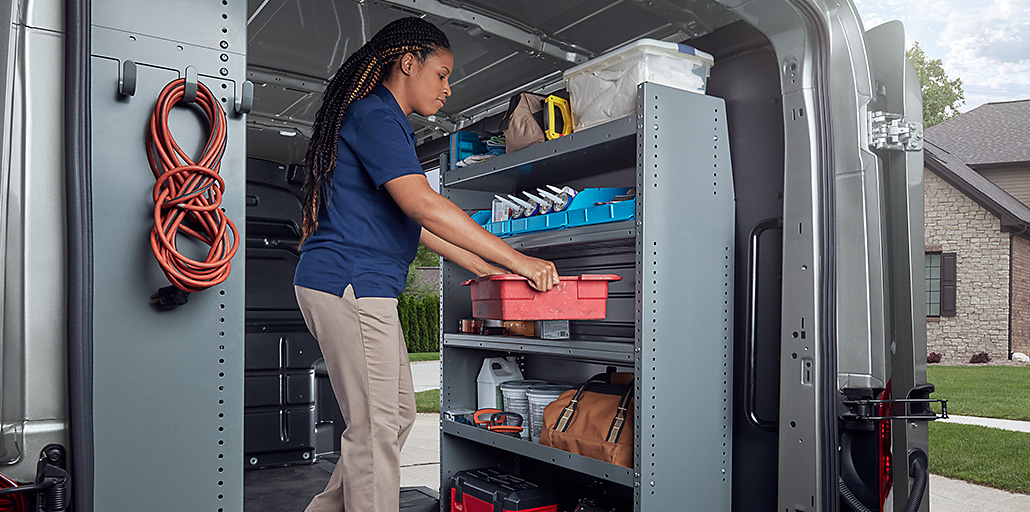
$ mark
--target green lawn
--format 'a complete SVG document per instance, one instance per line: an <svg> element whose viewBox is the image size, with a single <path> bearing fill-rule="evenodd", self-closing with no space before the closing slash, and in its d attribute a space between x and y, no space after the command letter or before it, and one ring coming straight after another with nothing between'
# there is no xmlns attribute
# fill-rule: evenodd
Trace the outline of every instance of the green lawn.
<svg viewBox="0 0 1030 512"><path fill-rule="evenodd" d="M417 413L439 413L440 397L440 389L433 389L415 393Z"/></svg>
<svg viewBox="0 0 1030 512"><path fill-rule="evenodd" d="M408 354L410 362L414 362L433 361L439 360L440 356L439 352L426 352L424 353L410 353Z"/></svg>
<svg viewBox="0 0 1030 512"><path fill-rule="evenodd" d="M935 385L936 390L930 397L948 399L948 412L953 414L1030 421L1030 367L996 366L947 366L927 365L927 380Z"/></svg>
<svg viewBox="0 0 1030 512"><path fill-rule="evenodd" d="M931 422L929 464L933 473L1011 492L1030 494L1030 459L1026 456L1030 448L1030 433L1016 432L978 426Z"/></svg>

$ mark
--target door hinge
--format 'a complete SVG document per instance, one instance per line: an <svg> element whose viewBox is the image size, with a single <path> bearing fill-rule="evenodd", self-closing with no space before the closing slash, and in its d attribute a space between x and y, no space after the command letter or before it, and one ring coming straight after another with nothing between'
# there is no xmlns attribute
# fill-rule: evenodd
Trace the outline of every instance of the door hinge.
<svg viewBox="0 0 1030 512"><path fill-rule="evenodd" d="M921 123L907 122L903 115L879 111L868 112L869 145L872 149L880 149L914 151L920 151L923 147L923 127Z"/></svg>

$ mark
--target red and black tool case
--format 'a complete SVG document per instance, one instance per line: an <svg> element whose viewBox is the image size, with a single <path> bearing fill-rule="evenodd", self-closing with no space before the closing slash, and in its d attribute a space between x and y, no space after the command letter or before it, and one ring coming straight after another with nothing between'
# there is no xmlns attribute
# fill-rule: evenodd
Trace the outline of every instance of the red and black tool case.
<svg viewBox="0 0 1030 512"><path fill-rule="evenodd" d="M557 497L553 490L535 484L518 477L493 468L461 471L455 474L452 480L450 494L450 512L557 512Z"/></svg>

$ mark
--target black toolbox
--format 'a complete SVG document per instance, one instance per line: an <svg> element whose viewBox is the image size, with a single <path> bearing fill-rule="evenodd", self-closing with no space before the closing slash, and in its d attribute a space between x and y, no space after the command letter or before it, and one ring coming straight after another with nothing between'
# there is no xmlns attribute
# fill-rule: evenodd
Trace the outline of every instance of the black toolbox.
<svg viewBox="0 0 1030 512"><path fill-rule="evenodd" d="M557 512L557 498L554 491L494 468L461 471L453 475L450 492L450 512Z"/></svg>

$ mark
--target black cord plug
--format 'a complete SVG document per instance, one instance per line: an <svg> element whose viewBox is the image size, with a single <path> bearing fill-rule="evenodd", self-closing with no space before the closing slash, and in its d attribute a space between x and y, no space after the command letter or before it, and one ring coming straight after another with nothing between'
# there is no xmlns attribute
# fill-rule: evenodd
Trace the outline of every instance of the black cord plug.
<svg viewBox="0 0 1030 512"><path fill-rule="evenodd" d="M189 292L184 291L174 286L167 286L159 289L157 293L151 296L152 303L161 310L166 311L184 305L188 302Z"/></svg>

